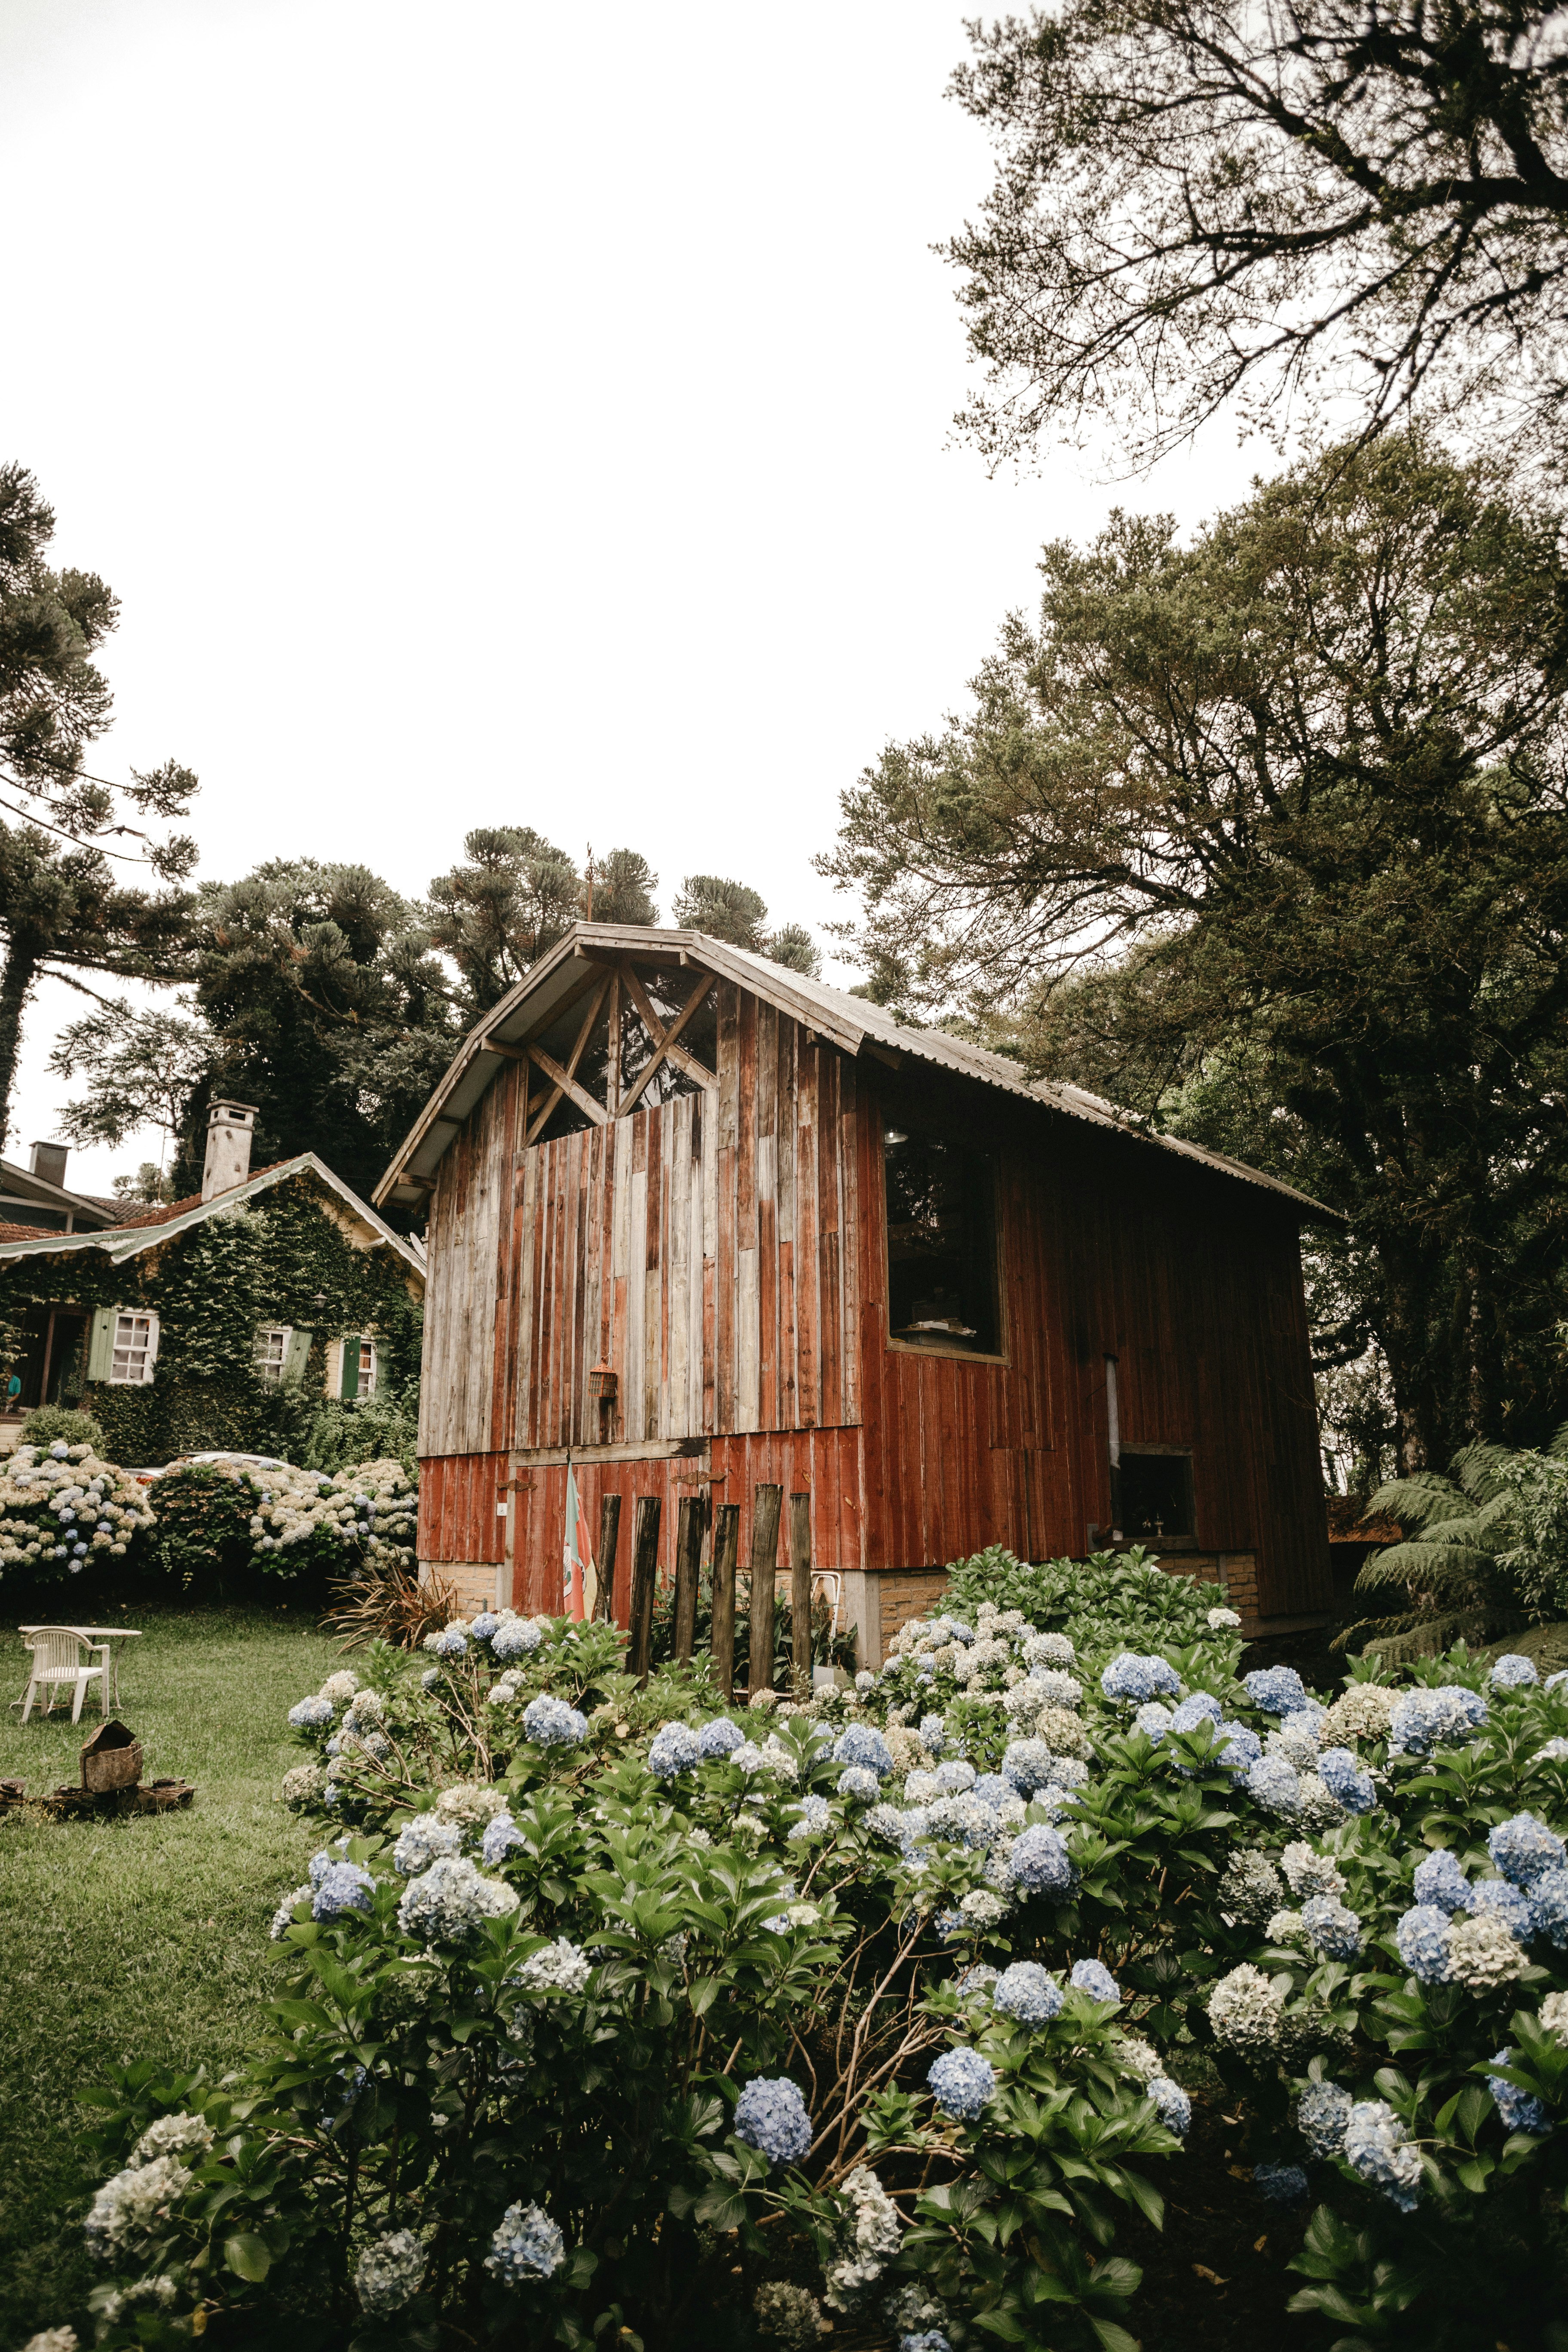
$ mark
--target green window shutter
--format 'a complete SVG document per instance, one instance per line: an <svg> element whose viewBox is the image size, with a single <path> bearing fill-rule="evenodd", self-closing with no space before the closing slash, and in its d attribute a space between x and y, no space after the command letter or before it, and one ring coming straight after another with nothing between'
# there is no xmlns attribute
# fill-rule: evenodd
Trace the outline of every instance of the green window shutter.
<svg viewBox="0 0 1568 2352"><path fill-rule="evenodd" d="M344 1401L350 1401L357 1397L358 1390L361 1334L345 1335L342 1343L342 1364L340 1394Z"/></svg>
<svg viewBox="0 0 1568 2352"><path fill-rule="evenodd" d="M304 1378L309 1353L313 1335L309 1329L293 1328L290 1332L286 1348L282 1381L285 1386L298 1386Z"/></svg>
<svg viewBox="0 0 1568 2352"><path fill-rule="evenodd" d="M98 1309L93 1314L89 1334L87 1377L89 1382L108 1381L110 1374L115 1328L121 1308L110 1307Z"/></svg>

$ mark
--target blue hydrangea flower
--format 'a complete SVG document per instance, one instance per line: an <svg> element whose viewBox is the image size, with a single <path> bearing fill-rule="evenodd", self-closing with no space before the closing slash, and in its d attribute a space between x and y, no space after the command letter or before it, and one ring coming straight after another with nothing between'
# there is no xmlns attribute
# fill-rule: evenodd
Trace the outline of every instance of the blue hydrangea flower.
<svg viewBox="0 0 1568 2352"><path fill-rule="evenodd" d="M1568 1759L1568 1738L1558 1737L1547 1740L1534 1754L1531 1762L1536 1763L1557 1761Z"/></svg>
<svg viewBox="0 0 1568 2352"><path fill-rule="evenodd" d="M530 1654L540 1647L543 1639L543 1631L534 1620L511 1618L502 1621L491 1638L492 1655L505 1663Z"/></svg>
<svg viewBox="0 0 1568 2352"><path fill-rule="evenodd" d="M1507 1691L1535 1685L1539 1680L1538 1671L1533 1662L1527 1656L1521 1654L1507 1654L1496 1660L1489 1670L1489 1682L1492 1687Z"/></svg>
<svg viewBox="0 0 1568 2352"><path fill-rule="evenodd" d="M1151 2078L1146 2086L1146 2095L1153 2104L1164 2127L1179 2137L1184 2137L1190 2128L1192 2111L1190 2096L1184 2089L1169 2077L1160 2074Z"/></svg>
<svg viewBox="0 0 1568 2352"><path fill-rule="evenodd" d="M393 1849L393 1866L404 1876L412 1876L425 1870L437 1857L458 1853L461 1848L463 1832L458 1825L441 1821L432 1812L417 1815L403 1828Z"/></svg>
<svg viewBox="0 0 1568 2352"><path fill-rule="evenodd" d="M1310 1897L1302 1904L1300 1915L1302 1930L1314 1948L1326 1958L1347 1961L1356 1958L1362 1947L1362 1923L1357 1914L1332 1896L1320 1895Z"/></svg>
<svg viewBox="0 0 1568 2352"><path fill-rule="evenodd" d="M317 1728L333 1721L334 1712L331 1700L313 1695L300 1700L289 1712L287 1722L293 1728Z"/></svg>
<svg viewBox="0 0 1568 2352"><path fill-rule="evenodd" d="M1254 2166L1252 2177L1254 2185L1264 2197L1271 2200L1288 2204L1298 2202L1308 2195L1310 2186L1307 2174L1300 2166L1277 2163L1264 2163Z"/></svg>
<svg viewBox="0 0 1568 2352"><path fill-rule="evenodd" d="M978 1777L973 1765L962 1759L955 1759L939 1764L934 1776L941 1790L946 1794L960 1794L973 1788Z"/></svg>
<svg viewBox="0 0 1568 2352"><path fill-rule="evenodd" d="M495 1612L489 1611L482 1611L470 1621L469 1633L475 1641L489 1642L498 1631L502 1622Z"/></svg>
<svg viewBox="0 0 1568 2352"><path fill-rule="evenodd" d="M939 2328L903 2334L899 2340L899 2352L952 2352L949 2338Z"/></svg>
<svg viewBox="0 0 1568 2352"><path fill-rule="evenodd" d="M700 1742L702 1757L707 1759L720 1759L745 1743L745 1733L729 1717L718 1717L700 1727Z"/></svg>
<svg viewBox="0 0 1568 2352"><path fill-rule="evenodd" d="M1276 1665L1250 1672L1243 1677L1243 1685L1253 1703L1263 1712L1284 1716L1305 1706L1308 1696L1300 1674L1289 1665Z"/></svg>
<svg viewBox="0 0 1568 2352"><path fill-rule="evenodd" d="M1395 1942L1402 1962L1421 1983L1435 1985L1449 1981L1450 1965L1446 1938L1449 1923L1447 1914L1435 1905L1423 1904L1407 1909L1395 1927Z"/></svg>
<svg viewBox="0 0 1568 2352"><path fill-rule="evenodd" d="M672 1779L696 1767L703 1758L700 1735L685 1722L669 1722L663 1725L650 1744L647 1759L650 1770L660 1779Z"/></svg>
<svg viewBox="0 0 1568 2352"><path fill-rule="evenodd" d="M1563 1840L1531 1813L1521 1812L1494 1827L1488 1837L1489 1850L1495 1865L1504 1876L1518 1885L1531 1887L1550 1871L1561 1868L1568 1858Z"/></svg>
<svg viewBox="0 0 1568 2352"><path fill-rule="evenodd" d="M853 1723L841 1733L832 1750L832 1759L840 1764L870 1771L879 1779L889 1775L894 1769L894 1759L883 1736L874 1726Z"/></svg>
<svg viewBox="0 0 1568 2352"><path fill-rule="evenodd" d="M790 1842L803 1842L826 1832L831 1819L828 1802L825 1797L814 1793L804 1797L795 1810L797 1816L787 1834Z"/></svg>
<svg viewBox="0 0 1568 2352"><path fill-rule="evenodd" d="M499 1864L512 1848L525 1846L526 1839L510 1815L504 1811L496 1815L487 1825L481 1840L481 1855L485 1864L491 1866Z"/></svg>
<svg viewBox="0 0 1568 2352"><path fill-rule="evenodd" d="M1214 1759L1224 1768L1234 1772L1245 1772L1262 1757L1263 1749L1259 1738L1250 1727L1230 1719L1223 1719L1219 1727L1219 1734L1226 1743L1216 1748Z"/></svg>
<svg viewBox="0 0 1568 2352"><path fill-rule="evenodd" d="M1207 1691L1198 1691L1192 1694L1178 1705L1171 1718L1171 1729L1180 1733L1195 1730L1205 1720L1217 1725L1223 1720L1224 1710L1220 1701Z"/></svg>
<svg viewBox="0 0 1568 2352"><path fill-rule="evenodd" d="M1002 1775L1016 1793L1027 1799L1038 1789L1049 1784L1054 1778L1057 1759L1046 1743L1037 1738L1011 1741L1005 1748L1002 1761Z"/></svg>
<svg viewBox="0 0 1568 2352"><path fill-rule="evenodd" d="M1016 1794L1013 1786L1000 1772L986 1772L977 1778L970 1793L976 1800L995 1810Z"/></svg>
<svg viewBox="0 0 1568 2352"><path fill-rule="evenodd" d="M561 2231L539 2205L515 2203L507 2210L492 2238L490 2253L485 2258L484 2267L497 2275L502 2283L512 2287L552 2277L565 2259L564 2242Z"/></svg>
<svg viewBox="0 0 1568 2352"><path fill-rule="evenodd" d="M1298 2126L1313 2157L1325 2160L1342 2152L1346 2129L1354 2103L1350 2093L1335 2083L1313 2083L1302 2093L1298 2108Z"/></svg>
<svg viewBox="0 0 1568 2352"><path fill-rule="evenodd" d="M1112 1659L1101 1673L1100 1685L1103 1695L1110 1699L1142 1704L1156 1697L1180 1698L1180 1683L1174 1668L1163 1657L1142 1655L1124 1651Z"/></svg>
<svg viewBox="0 0 1568 2352"><path fill-rule="evenodd" d="M1450 1849L1436 1849L1415 1867L1412 1887L1418 1906L1435 1906L1450 1914L1473 1907L1473 1891L1464 1872Z"/></svg>
<svg viewBox="0 0 1568 2352"><path fill-rule="evenodd" d="M1506 1880L1495 1879L1477 1882L1472 1890L1474 1910L1479 1914L1489 1913L1501 1918L1517 1942L1526 1943L1533 1930L1533 1914L1531 1900Z"/></svg>
<svg viewBox="0 0 1568 2352"><path fill-rule="evenodd" d="M1301 1801L1300 1779L1293 1767L1282 1758L1265 1754L1248 1768L1245 1783L1256 1801L1267 1811L1283 1814L1299 1812Z"/></svg>
<svg viewBox="0 0 1568 2352"><path fill-rule="evenodd" d="M733 2133L763 2156L771 2168L800 2162L810 2150L813 2137L809 2114L798 2086L789 2077L754 2078L742 2090L733 2114Z"/></svg>
<svg viewBox="0 0 1568 2352"><path fill-rule="evenodd" d="M1122 1998L1120 1989L1108 1969L1100 1960L1086 1958L1073 1964L1068 1979L1072 1987L1087 1993L1099 2001L1120 2003Z"/></svg>
<svg viewBox="0 0 1568 2352"><path fill-rule="evenodd" d="M318 1885L328 1871L346 1857L349 1838L345 1834L330 1845L317 1852L311 1858L307 1867L308 1879L312 1887Z"/></svg>
<svg viewBox="0 0 1568 2352"><path fill-rule="evenodd" d="M837 1786L837 1793L851 1800L868 1803L874 1802L879 1794L880 1783L875 1771L866 1767L851 1765L840 1774Z"/></svg>
<svg viewBox="0 0 1568 2352"><path fill-rule="evenodd" d="M1552 2116L1543 2103L1529 2092L1500 2076L1487 2075L1487 2086L1492 2095L1504 2127L1510 2132L1544 2136L1553 2129ZM1515 2063L1511 2046L1506 2046L1494 2053L1492 2064L1510 2066Z"/></svg>
<svg viewBox="0 0 1568 2352"><path fill-rule="evenodd" d="M311 1906L312 1917L318 1921L326 1921L352 1913L367 1913L372 1909L374 1882L369 1872L361 1865L345 1860L331 1863L315 1882Z"/></svg>
<svg viewBox="0 0 1568 2352"><path fill-rule="evenodd" d="M1043 2024L1057 2016L1063 2007L1064 1992L1055 1978L1040 1964L1028 1960L1013 1963L1002 1972L992 1990L994 2009L1029 2026Z"/></svg>
<svg viewBox="0 0 1568 2352"><path fill-rule="evenodd" d="M524 1711L522 1724L524 1736L539 1746L568 1745L581 1742L587 1734L587 1719L582 1713L557 1698L542 1694L531 1701Z"/></svg>
<svg viewBox="0 0 1568 2352"><path fill-rule="evenodd" d="M468 1647L468 1636L455 1625L449 1625L428 1640L426 1646L437 1656L454 1657L466 1654Z"/></svg>
<svg viewBox="0 0 1568 2352"><path fill-rule="evenodd" d="M969 2048L955 2048L940 2054L928 2071L928 2081L937 2105L959 2121L973 2121L978 2117L994 2093L996 2079L994 2068L978 2052Z"/></svg>
<svg viewBox="0 0 1568 2352"><path fill-rule="evenodd" d="M1077 1873L1059 1832L1047 1823L1035 1823L1025 1829L1013 1842L1007 1852L1007 1874L1013 1883L1031 1894L1068 1895L1076 1882Z"/></svg>
<svg viewBox="0 0 1568 2352"><path fill-rule="evenodd" d="M1387 2104L1382 2101L1355 2102L1347 2119L1342 2153L1354 2173L1382 2192L1399 2210L1414 2211L1419 2198L1422 2171L1418 2149L1411 2144L1406 2127Z"/></svg>
<svg viewBox="0 0 1568 2352"><path fill-rule="evenodd" d="M1355 1754L1348 1748L1338 1747L1323 1750L1318 1762L1318 1772L1330 1792L1348 1813L1361 1815L1372 1811L1377 1803L1376 1789L1371 1774L1361 1766Z"/></svg>
<svg viewBox="0 0 1568 2352"><path fill-rule="evenodd" d="M1419 1688L1402 1693L1394 1705L1389 1737L1389 1755L1406 1753L1425 1755L1435 1747L1464 1740L1486 1723L1489 1714L1484 1697L1462 1685L1445 1685L1431 1689Z"/></svg>
<svg viewBox="0 0 1568 2352"><path fill-rule="evenodd" d="M1547 1676L1543 1687L1548 1692L1552 1692L1568 1685L1568 1669L1557 1671Z"/></svg>
<svg viewBox="0 0 1568 2352"><path fill-rule="evenodd" d="M918 1728L918 1736L921 1743L931 1756L941 1756L945 1743L946 1735L943 1719L941 1715L931 1712L921 1717Z"/></svg>
<svg viewBox="0 0 1568 2352"><path fill-rule="evenodd" d="M1532 1886L1530 1898L1530 1934L1543 1937L1559 1948L1568 1948L1568 1868L1548 1871Z"/></svg>

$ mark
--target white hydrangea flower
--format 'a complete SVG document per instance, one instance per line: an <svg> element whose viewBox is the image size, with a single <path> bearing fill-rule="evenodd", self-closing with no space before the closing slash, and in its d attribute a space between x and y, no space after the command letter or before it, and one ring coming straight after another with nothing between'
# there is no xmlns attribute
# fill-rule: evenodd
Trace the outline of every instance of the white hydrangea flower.
<svg viewBox="0 0 1568 2352"><path fill-rule="evenodd" d="M1114 2053L1126 2070L1145 2084L1165 2074L1164 2059L1142 2037L1125 2035L1113 2045Z"/></svg>
<svg viewBox="0 0 1568 2352"><path fill-rule="evenodd" d="M1283 2005L1269 1979L1249 1963L1243 1963L1217 1981L1210 1996L1209 2019L1217 2039L1245 2055L1266 2055L1273 2051L1279 2042Z"/></svg>
<svg viewBox="0 0 1568 2352"><path fill-rule="evenodd" d="M1475 1991L1492 1990L1518 1979L1527 1964L1526 1956L1501 1918L1490 1911L1453 1923L1444 1937L1452 1979Z"/></svg>
<svg viewBox="0 0 1568 2352"><path fill-rule="evenodd" d="M1539 2021L1543 2029L1564 2045L1568 2047L1568 1991L1552 1991L1542 1999L1539 2012Z"/></svg>
<svg viewBox="0 0 1568 2352"><path fill-rule="evenodd" d="M1280 1867L1292 1892L1302 1899L1316 1895L1342 1897L1347 1890L1347 1882L1331 1858L1320 1854L1304 1842L1297 1841L1287 1844L1280 1858Z"/></svg>
<svg viewBox="0 0 1568 2352"><path fill-rule="evenodd" d="M1206 1612L1206 1623L1211 1631L1232 1631L1240 1629L1242 1620L1238 1612L1227 1607L1215 1607Z"/></svg>
<svg viewBox="0 0 1568 2352"><path fill-rule="evenodd" d="M505 1792L490 1784L468 1783L457 1785L443 1790L434 1809L442 1821L468 1827L483 1827L508 1807Z"/></svg>
<svg viewBox="0 0 1568 2352"><path fill-rule="evenodd" d="M570 1994L579 1993L587 1986L593 1968L583 1950L564 1937L533 1953L509 1982L531 1990L550 1990Z"/></svg>
<svg viewBox="0 0 1568 2352"><path fill-rule="evenodd" d="M372 2318L387 2316L403 2308L420 2289L426 2265L426 2250L412 2231L403 2230L381 2237L361 2253L354 2273L354 2289L363 2310Z"/></svg>
<svg viewBox="0 0 1568 2352"><path fill-rule="evenodd" d="M146 2165L166 2157L200 2160L210 2150L215 2139L214 2130L201 2116L184 2113L171 2113L154 2120L141 2136L131 2153L131 2165Z"/></svg>
<svg viewBox="0 0 1568 2352"><path fill-rule="evenodd" d="M190 2169L166 2155L149 2164L126 2168L102 2185L97 2192L83 2228L90 2250L104 2259L133 2252L157 2232L193 2179Z"/></svg>
<svg viewBox="0 0 1568 2352"><path fill-rule="evenodd" d="M1363 1682L1351 1685L1328 1709L1316 1727L1319 1745L1325 1748L1363 1739L1375 1741L1386 1738L1391 1728L1398 1693L1388 1686Z"/></svg>
<svg viewBox="0 0 1568 2352"><path fill-rule="evenodd" d="M849 2172L840 2189L841 2232L838 2249L825 2265L829 2306L840 2311L851 2311L899 2252L902 2231L899 2212L873 2170L862 2165Z"/></svg>

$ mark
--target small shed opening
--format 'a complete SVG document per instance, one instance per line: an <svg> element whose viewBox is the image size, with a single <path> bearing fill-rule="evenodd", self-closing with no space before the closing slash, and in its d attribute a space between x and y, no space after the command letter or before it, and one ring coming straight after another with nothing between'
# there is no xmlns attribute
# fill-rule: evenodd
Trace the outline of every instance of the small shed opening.
<svg viewBox="0 0 1568 2352"><path fill-rule="evenodd" d="M950 1137L889 1124L883 1132L890 1339L900 1343L974 1354L999 1353L1001 1333L994 1170L989 1157Z"/></svg>

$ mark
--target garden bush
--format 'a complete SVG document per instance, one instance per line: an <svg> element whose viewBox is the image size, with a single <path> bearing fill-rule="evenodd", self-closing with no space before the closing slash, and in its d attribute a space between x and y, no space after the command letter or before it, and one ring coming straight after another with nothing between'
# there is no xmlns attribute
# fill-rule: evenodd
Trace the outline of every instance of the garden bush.
<svg viewBox="0 0 1568 2352"><path fill-rule="evenodd" d="M58 1438L46 1447L24 1443L5 1459L0 1477L0 1575L26 1585L63 1585L86 1572L98 1571L139 1557L155 1523L145 1488L119 1468L100 1459L89 1444Z"/></svg>
<svg viewBox="0 0 1568 2352"><path fill-rule="evenodd" d="M40 1405L30 1410L23 1421L19 1442L47 1450L57 1442L87 1446L95 1455L103 1456L107 1447L102 1427L92 1414L62 1405Z"/></svg>
<svg viewBox="0 0 1568 2352"><path fill-rule="evenodd" d="M94 2307L108 2346L183 2342L196 2312L224 2344L434 2347L478 2343L806 2347L828 2321L854 2345L1131 2352L1139 2270L1114 2250L1120 2215L1161 2216L1161 2179L1180 2158L1194 2087L1218 2074L1266 2194L1301 2234L1296 2306L1335 2321L1341 2346L1563 2347L1568 2176L1568 1678L1457 1653L1397 1672L1362 1660L1329 1707L1283 1665L1239 1675L1238 1622L1219 1593L1138 1563L1098 1562L1065 1601L1057 1576L999 1560L955 1573L943 1615L904 1629L884 1670L811 1699L723 1708L698 1666L628 1680L616 1630L487 1612L434 1633L415 1658L378 1647L292 1710L305 1754L283 1795L323 1822L324 1843L273 1923L284 1982L271 2045L222 2086L132 2066L100 2095L106 2179L87 2222L106 2273Z"/></svg>

